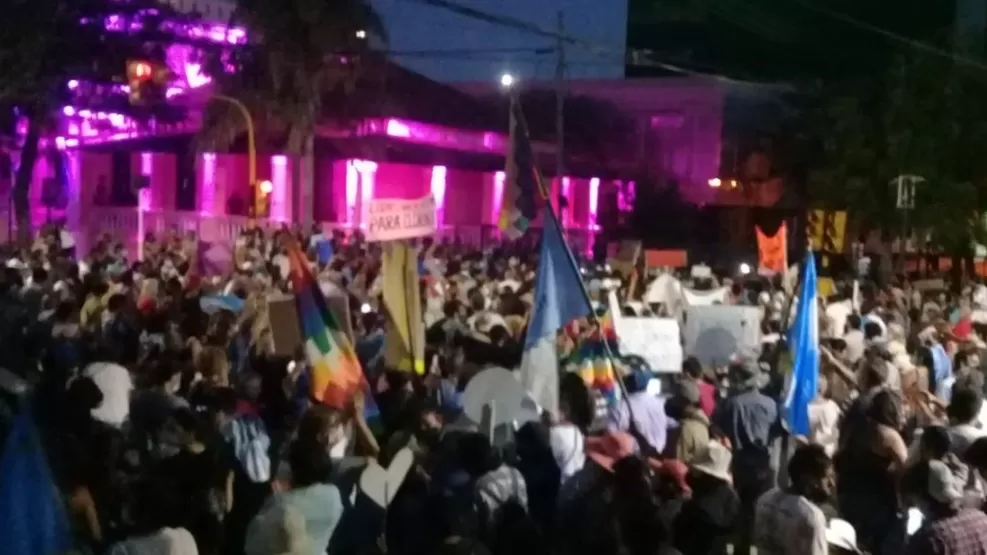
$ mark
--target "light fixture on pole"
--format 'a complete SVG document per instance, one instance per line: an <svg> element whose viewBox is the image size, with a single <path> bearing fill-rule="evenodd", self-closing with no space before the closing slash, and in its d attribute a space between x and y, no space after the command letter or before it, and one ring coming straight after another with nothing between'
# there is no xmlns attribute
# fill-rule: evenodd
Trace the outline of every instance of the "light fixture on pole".
<svg viewBox="0 0 987 555"><path fill-rule="evenodd" d="M902 174L891 180L890 185L896 187L896 208L902 212L902 231L899 243L899 271L904 270L908 248L908 237L910 233L909 226L909 216L911 211L915 209L916 189L916 185L925 182L925 178L920 176L907 174Z"/></svg>
<svg viewBox="0 0 987 555"><path fill-rule="evenodd" d="M516 84L516 79L511 73L505 73L500 76L500 83L503 88L508 89L512 88Z"/></svg>

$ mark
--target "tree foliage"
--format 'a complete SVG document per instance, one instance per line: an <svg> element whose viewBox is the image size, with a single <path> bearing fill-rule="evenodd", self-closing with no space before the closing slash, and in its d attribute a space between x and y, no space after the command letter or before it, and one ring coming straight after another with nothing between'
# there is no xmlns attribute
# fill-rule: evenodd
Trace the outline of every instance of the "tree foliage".
<svg viewBox="0 0 987 555"><path fill-rule="evenodd" d="M212 61L209 73L220 77L217 81L218 91L237 99L247 107L261 134L271 138L283 139L289 151L298 153L313 136L318 122L339 113L325 101L332 93L351 89L357 78L365 68L373 44L386 43L386 34L381 19L366 0L285 0L277 3L266 0L238 0L233 20L247 28L250 43L237 49L232 57L216 57ZM217 102L210 105L204 117L203 128L199 138L200 145L221 148L226 147L246 129L242 114L229 104Z"/></svg>
<svg viewBox="0 0 987 555"><path fill-rule="evenodd" d="M926 180L917 187L915 209L910 214L913 230L931 233L935 243L953 252L964 250L979 233L978 214L987 207L987 159L979 151L987 136L987 109L982 100L987 92L987 72L966 67L939 55L912 53L899 57L885 74L823 89L818 96L819 109L811 113L812 130L819 139L820 154L809 180L809 197L821 205L848 209L860 227L895 231L901 228L901 212L896 209L896 187L891 183L896 176L906 174L918 175Z"/></svg>
<svg viewBox="0 0 987 555"><path fill-rule="evenodd" d="M166 4L151 0L11 0L4 4L2 29L0 39L0 109L17 115L6 120L11 127L20 117L27 120L27 131L20 149L20 159L12 191L20 238L25 241L30 235L29 189L41 137L50 130L54 115L63 105L82 102L91 108L125 112L139 120L180 117L180 112L159 105L137 108L129 106L125 92L114 91L113 84L123 84L127 59L142 59L164 63L164 43L183 41L204 47L210 43L183 38L179 31L196 19L178 14ZM66 85L71 78L84 81L92 94L80 100ZM107 29L105 23L113 16L127 32ZM13 136L13 128L6 131Z"/></svg>

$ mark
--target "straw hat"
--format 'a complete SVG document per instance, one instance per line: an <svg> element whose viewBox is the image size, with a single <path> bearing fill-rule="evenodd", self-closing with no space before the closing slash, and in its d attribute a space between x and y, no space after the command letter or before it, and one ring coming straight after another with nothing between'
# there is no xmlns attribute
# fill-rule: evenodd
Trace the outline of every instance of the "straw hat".
<svg viewBox="0 0 987 555"><path fill-rule="evenodd" d="M732 482L732 477L730 473L730 469L732 460L732 454L728 448L716 441L710 441L705 448L701 449L694 457L690 463L691 470L705 474L722 480L728 482Z"/></svg>

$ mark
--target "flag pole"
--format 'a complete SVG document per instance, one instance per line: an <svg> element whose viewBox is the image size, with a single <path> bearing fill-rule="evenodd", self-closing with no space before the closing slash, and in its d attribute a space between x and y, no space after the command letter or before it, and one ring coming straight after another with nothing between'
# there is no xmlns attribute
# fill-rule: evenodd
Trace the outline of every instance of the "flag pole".
<svg viewBox="0 0 987 555"><path fill-rule="evenodd" d="M566 253L574 267L576 267L574 256L566 238L562 231L560 222L551 203L551 198L536 163L533 163L533 169L535 181L544 203L550 222L543 222L543 225L553 225L559 230L559 234L566 247ZM623 380L616 375L617 369L616 359L605 337L601 342L606 358L609 362L622 397L628 408L628 420L632 433L636 440L639 435L634 424L634 411L629 400L629 394ZM517 112L517 116L519 120L519 131L528 134L528 128L526 118L519 105ZM595 310L591 310L587 320L598 330L602 330L602 323ZM580 290L588 305L592 308L592 299L583 280L579 278ZM518 102L517 96L513 96L510 102Z"/></svg>

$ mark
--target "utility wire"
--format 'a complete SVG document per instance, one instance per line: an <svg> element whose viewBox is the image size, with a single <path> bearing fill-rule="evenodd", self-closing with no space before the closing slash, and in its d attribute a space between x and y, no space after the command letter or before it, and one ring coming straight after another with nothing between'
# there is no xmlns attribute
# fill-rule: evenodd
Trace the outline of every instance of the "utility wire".
<svg viewBox="0 0 987 555"><path fill-rule="evenodd" d="M987 64L978 61L934 46L917 40L912 39L894 32L860 20L848 15L818 6L805 0L795 0L795 3L805 9L845 23L849 25L881 36L894 42L908 46L914 49L949 59L961 65L987 72Z"/></svg>
<svg viewBox="0 0 987 555"><path fill-rule="evenodd" d="M735 85L775 87L779 85L735 80L718 74L706 73L671 64L658 59L653 51L642 49L618 49L601 45L578 37L546 29L532 22L509 16L495 14L464 5L452 0L403 0L439 8L468 18L532 34L582 48L596 55L614 55L622 57L631 66L654 67L681 74L698 76Z"/></svg>

